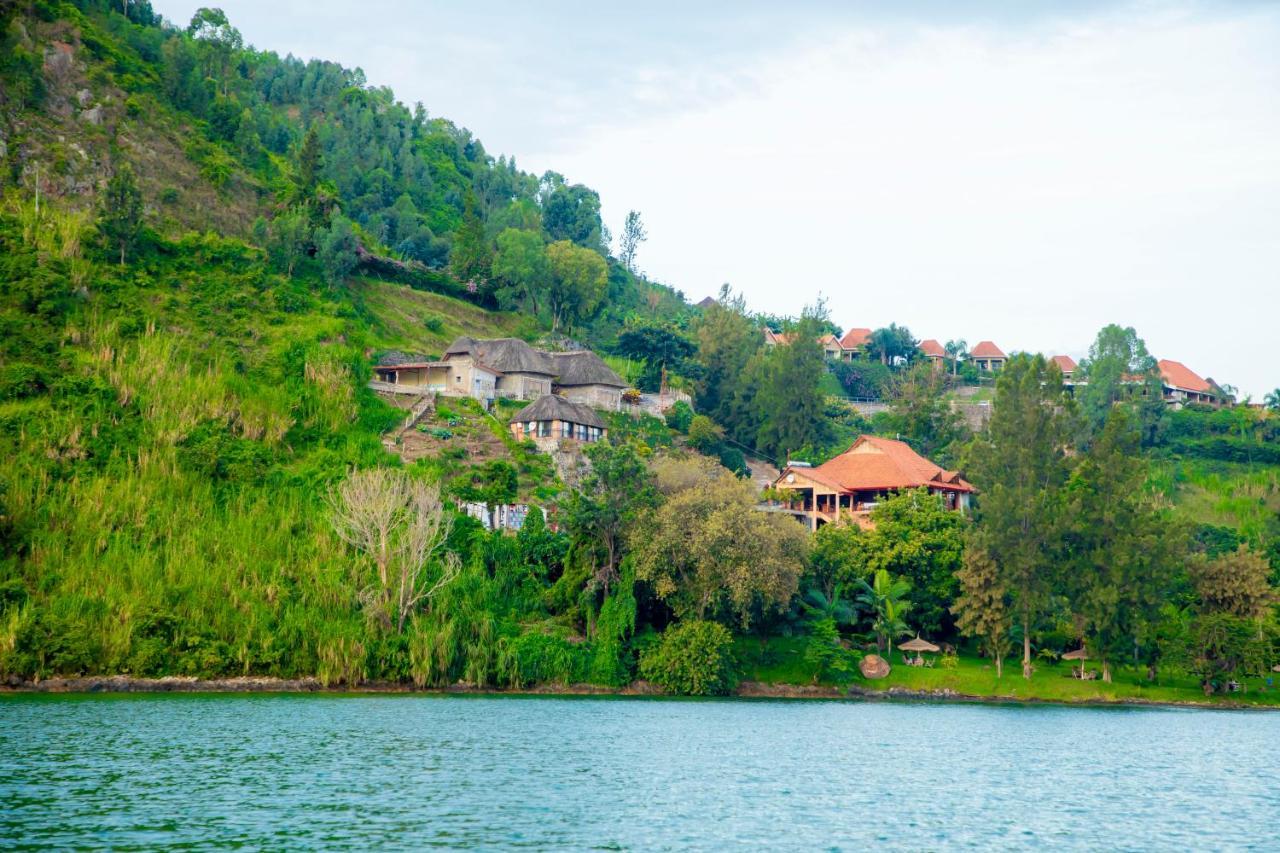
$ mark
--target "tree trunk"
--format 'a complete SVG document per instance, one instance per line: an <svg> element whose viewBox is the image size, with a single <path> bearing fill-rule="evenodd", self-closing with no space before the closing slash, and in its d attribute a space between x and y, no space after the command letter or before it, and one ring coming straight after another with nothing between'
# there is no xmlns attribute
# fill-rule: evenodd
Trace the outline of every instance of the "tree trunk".
<svg viewBox="0 0 1280 853"><path fill-rule="evenodd" d="M1025 679L1030 679L1032 675L1029 629L1029 619L1024 616L1023 623L1023 662L1022 660L1023 674Z"/></svg>
<svg viewBox="0 0 1280 853"><path fill-rule="evenodd" d="M1105 658L1102 659L1102 680L1106 683L1112 683L1112 679L1109 661Z"/></svg>
<svg viewBox="0 0 1280 853"><path fill-rule="evenodd" d="M998 681L1002 676L1002 656L997 653L993 655Z"/></svg>

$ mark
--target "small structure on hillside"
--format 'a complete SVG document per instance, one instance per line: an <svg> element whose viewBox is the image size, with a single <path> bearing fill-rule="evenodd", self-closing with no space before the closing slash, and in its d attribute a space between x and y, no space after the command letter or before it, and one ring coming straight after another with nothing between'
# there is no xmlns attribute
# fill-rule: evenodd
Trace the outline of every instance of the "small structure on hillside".
<svg viewBox="0 0 1280 853"><path fill-rule="evenodd" d="M921 456L902 441L862 435L843 453L817 467L790 464L783 470L774 484L774 488L794 495L784 509L804 519L812 531L825 524L844 520L870 527L869 513L879 501L893 492L924 487L932 494L939 495L948 509L962 511L968 508L974 488L955 471L947 471Z"/></svg>
<svg viewBox="0 0 1280 853"><path fill-rule="evenodd" d="M989 340L983 340L976 345L969 351L969 358L981 372L997 372L1003 368L1007 360L1005 353L993 342Z"/></svg>
<svg viewBox="0 0 1280 853"><path fill-rule="evenodd" d="M1223 395L1210 381L1203 378L1180 362L1161 358L1157 364L1162 381L1164 401L1173 407L1179 408L1188 403L1216 406L1221 404Z"/></svg>
<svg viewBox="0 0 1280 853"><path fill-rule="evenodd" d="M1053 355L1050 360L1059 367L1063 377L1064 384L1069 385L1075 385L1074 378L1078 366L1074 359L1066 355Z"/></svg>
<svg viewBox="0 0 1280 853"><path fill-rule="evenodd" d="M431 360L424 357L393 351L383 356L374 369L376 381L387 387L378 389L394 392L418 394L443 394L449 396L471 396L487 405L494 399L502 373L489 365L474 359L465 361Z"/></svg>
<svg viewBox="0 0 1280 853"><path fill-rule="evenodd" d="M454 340L446 350L443 357L446 362L464 367L471 364L483 364L501 372L495 387L496 397L530 400L552 392L552 383L557 369L547 354L516 338L480 339L463 336Z"/></svg>
<svg viewBox="0 0 1280 853"><path fill-rule="evenodd" d="M515 414L510 422L510 430L516 440L532 439L540 450L546 451L563 440L569 440L586 443L598 441L607 436L607 428L604 422L594 410L587 406L573 402L558 395L551 394L542 397Z"/></svg>
<svg viewBox="0 0 1280 853"><path fill-rule="evenodd" d="M920 343L919 348L924 357L930 361L935 370L941 371L945 370L948 358L947 352L941 343L935 339L927 339Z"/></svg>
<svg viewBox="0 0 1280 853"><path fill-rule="evenodd" d="M627 385L596 353L589 350L576 351L550 354L555 370L554 391L571 401L598 409L617 411L621 409L623 392Z"/></svg>
<svg viewBox="0 0 1280 853"><path fill-rule="evenodd" d="M846 360L855 360L866 357L872 332L871 328L850 328L840 339L839 343L842 349L842 358Z"/></svg>

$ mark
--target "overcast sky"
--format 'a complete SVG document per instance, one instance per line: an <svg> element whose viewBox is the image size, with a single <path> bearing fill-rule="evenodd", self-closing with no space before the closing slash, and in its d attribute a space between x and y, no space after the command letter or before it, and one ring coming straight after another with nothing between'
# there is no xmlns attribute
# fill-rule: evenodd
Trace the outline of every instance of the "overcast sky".
<svg viewBox="0 0 1280 853"><path fill-rule="evenodd" d="M600 191L607 224L617 233L629 208L640 211L650 234L637 259L643 270L697 300L729 281L753 309L793 314L822 294L841 327L906 324L919 338L993 340L1008 352L1023 349L1081 356L1102 324L1135 325L1153 353L1258 396L1280 385L1280 360L1275 356L1280 288L1280 5L1263 3L1026 3L916 2L878 10L870 3L632 3L611 12L597 3L460 3L221 0L233 23L254 46L362 67L369 81L473 130L492 154L510 154L529 171L552 169ZM184 24L200 2L152 0L160 13Z"/></svg>

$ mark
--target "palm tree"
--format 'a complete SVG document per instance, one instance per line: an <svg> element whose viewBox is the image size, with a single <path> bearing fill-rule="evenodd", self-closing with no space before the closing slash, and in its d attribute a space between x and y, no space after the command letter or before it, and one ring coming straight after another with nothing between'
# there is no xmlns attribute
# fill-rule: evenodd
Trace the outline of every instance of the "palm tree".
<svg viewBox="0 0 1280 853"><path fill-rule="evenodd" d="M910 609L910 603L905 597L910 588L909 582L904 579L892 577L886 569L880 569L875 572L872 584L860 579L859 583L862 591L857 600L873 619L872 628L876 635L878 648L886 653L886 657L891 656L893 639L910 632L902 616Z"/></svg>
<svg viewBox="0 0 1280 853"><path fill-rule="evenodd" d="M967 342L963 339L955 339L947 342L945 346L945 351L952 364L952 376L958 375L958 365L959 361L967 357L968 353Z"/></svg>
<svg viewBox="0 0 1280 853"><path fill-rule="evenodd" d="M829 598L820 588L810 588L801 598L799 604L807 619L812 623L830 619L836 626L851 625L856 619L856 609L842 597L842 588L838 583Z"/></svg>
<svg viewBox="0 0 1280 853"><path fill-rule="evenodd" d="M1266 394L1264 398L1264 403L1267 409L1276 412L1280 412L1280 387Z"/></svg>

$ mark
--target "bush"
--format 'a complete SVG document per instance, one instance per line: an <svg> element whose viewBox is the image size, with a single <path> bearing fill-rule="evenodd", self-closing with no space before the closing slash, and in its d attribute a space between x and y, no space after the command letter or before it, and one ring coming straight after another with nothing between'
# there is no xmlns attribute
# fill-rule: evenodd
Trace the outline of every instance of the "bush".
<svg viewBox="0 0 1280 853"><path fill-rule="evenodd" d="M736 687L738 680L737 668L732 649L732 636L725 627L717 623L702 621L689 621L667 629L656 644L645 651L640 662L640 675L668 692L684 695L726 695Z"/></svg>
<svg viewBox="0 0 1280 853"><path fill-rule="evenodd" d="M679 433L687 433L694 417L694 412L691 406L683 401L677 401L665 414L666 425Z"/></svg>

